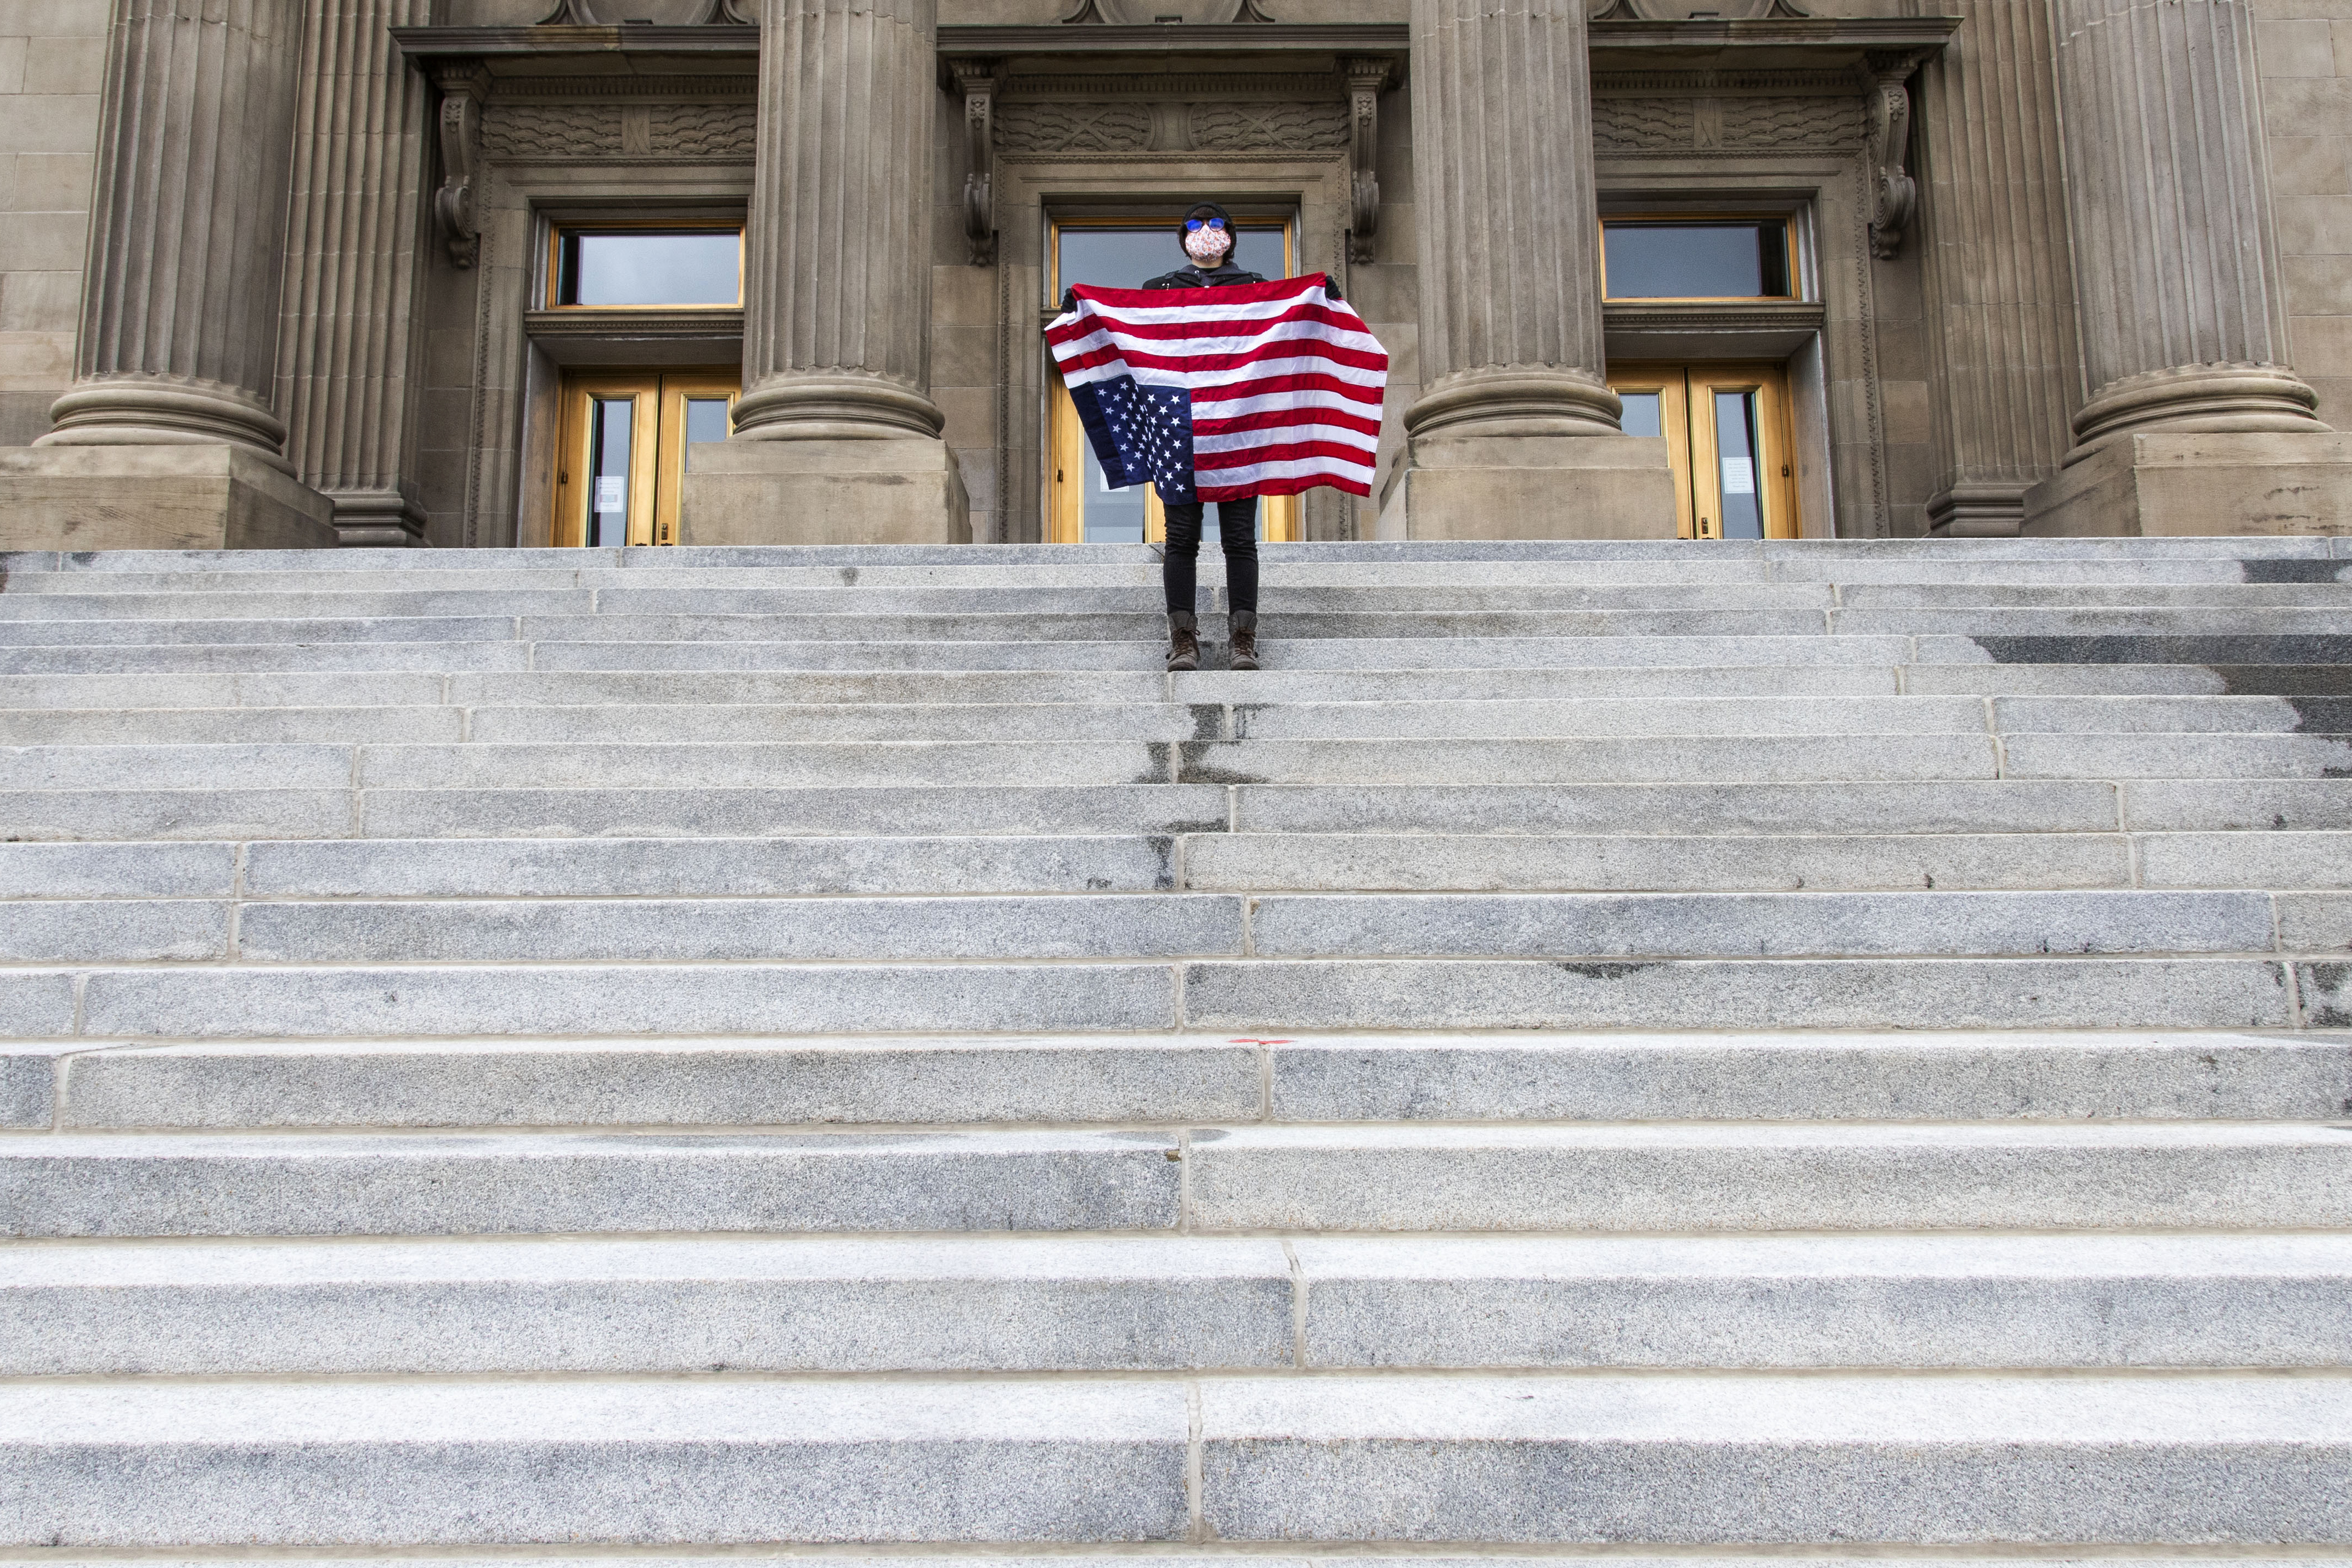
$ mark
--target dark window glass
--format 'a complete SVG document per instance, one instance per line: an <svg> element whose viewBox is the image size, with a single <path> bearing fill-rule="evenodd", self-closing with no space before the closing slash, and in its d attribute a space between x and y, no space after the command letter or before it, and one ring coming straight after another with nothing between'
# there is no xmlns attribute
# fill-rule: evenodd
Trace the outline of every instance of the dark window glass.
<svg viewBox="0 0 2352 1568"><path fill-rule="evenodd" d="M584 545L626 544L633 433L634 398L594 398L591 411L591 489L583 538Z"/></svg>
<svg viewBox="0 0 2352 1568"><path fill-rule="evenodd" d="M1655 438L1663 435L1662 394L1657 392L1629 392L1620 394L1622 406L1621 427L1625 435Z"/></svg>
<svg viewBox="0 0 2352 1568"><path fill-rule="evenodd" d="M1718 474L1717 486L1721 519L1720 537L1727 539L1760 539L1764 537L1758 474L1759 446L1756 427L1757 395L1751 391L1714 393Z"/></svg>
<svg viewBox="0 0 2352 1568"><path fill-rule="evenodd" d="M722 397L686 399L685 463L691 468L693 448L696 445L720 442L728 439L730 428L730 412L728 401Z"/></svg>
<svg viewBox="0 0 2352 1568"><path fill-rule="evenodd" d="M740 303L740 231L566 231L559 237L555 304L572 306L730 306Z"/></svg>
<svg viewBox="0 0 2352 1568"><path fill-rule="evenodd" d="M1603 240L1608 297L1615 299L1790 298L1786 222L1780 220L1744 222L1677 222L1643 220L1603 223Z"/></svg>
<svg viewBox="0 0 2352 1568"><path fill-rule="evenodd" d="M1080 284L1109 288L1136 288L1149 279L1191 264L1175 235L1176 221L1172 216L1166 224L1129 227L1064 227L1058 233L1058 278L1061 288ZM1279 224L1257 226L1240 222L1233 260L1239 268L1272 278L1286 276L1282 227Z"/></svg>

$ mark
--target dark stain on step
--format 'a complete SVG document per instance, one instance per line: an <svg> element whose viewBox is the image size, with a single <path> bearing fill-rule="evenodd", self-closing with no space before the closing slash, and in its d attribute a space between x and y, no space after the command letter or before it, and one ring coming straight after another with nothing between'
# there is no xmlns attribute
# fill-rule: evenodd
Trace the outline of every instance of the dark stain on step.
<svg viewBox="0 0 2352 1568"><path fill-rule="evenodd" d="M2326 584L2345 581L2340 574L2349 563L2331 558L2304 557L2271 558L2242 559L2240 563L2243 581L2250 584Z"/></svg>
<svg viewBox="0 0 2352 1568"><path fill-rule="evenodd" d="M1970 639L1996 662L2009 664L2135 664L2224 666L2352 666L2352 635L2328 634L2260 635L2220 634L2188 635L2118 634L2053 636L1979 636Z"/></svg>
<svg viewBox="0 0 2352 1568"><path fill-rule="evenodd" d="M1224 738L1222 733L1223 718L1222 705L1211 703L1194 703L1189 705L1192 727L1192 740L1201 742L1214 742Z"/></svg>
<svg viewBox="0 0 2352 1568"><path fill-rule="evenodd" d="M1263 784L1272 782L1265 777L1223 765L1212 758L1220 750L1230 752L1234 749L1233 742L1185 742L1180 748L1181 759L1178 778L1179 783L1235 784Z"/></svg>
<svg viewBox="0 0 2352 1568"><path fill-rule="evenodd" d="M2335 962L2316 962L2298 965L2298 977L2305 1004L2305 1024L2306 1027L2341 1027L2352 1024L2352 1012L2342 994L2348 981L2352 981L2352 963Z"/></svg>
<svg viewBox="0 0 2352 1568"><path fill-rule="evenodd" d="M1584 979L1610 982L1623 980L1647 969L1658 967L1657 963L1647 962L1556 962L1554 967L1567 973Z"/></svg>

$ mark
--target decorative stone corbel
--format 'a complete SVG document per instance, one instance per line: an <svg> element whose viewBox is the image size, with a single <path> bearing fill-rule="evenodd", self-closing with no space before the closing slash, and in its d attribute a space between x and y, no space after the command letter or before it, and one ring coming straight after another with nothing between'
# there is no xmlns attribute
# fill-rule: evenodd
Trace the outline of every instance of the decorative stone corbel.
<svg viewBox="0 0 2352 1568"><path fill-rule="evenodd" d="M469 64L436 70L434 79L441 95L438 115L438 138L443 178L434 196L434 213L453 266L469 269L478 258L479 239L475 184L479 171L478 144L481 102L488 89L488 74L478 65Z"/></svg>
<svg viewBox="0 0 2352 1568"><path fill-rule="evenodd" d="M1345 65L1349 98L1351 184L1348 256L1352 263L1370 263L1374 258L1373 241L1379 223L1380 191L1377 174L1378 100L1394 75L1392 62L1383 58L1351 58Z"/></svg>
<svg viewBox="0 0 2352 1568"><path fill-rule="evenodd" d="M962 190L963 224L968 244L968 260L973 266L992 266L995 260L996 235L993 219L992 166L993 161L992 109L1002 73L998 61L984 59L959 59L950 62L955 83L963 101L967 171Z"/></svg>
<svg viewBox="0 0 2352 1568"><path fill-rule="evenodd" d="M1864 79L1869 152L1873 178L1873 204L1870 228L1871 249L1875 258L1888 260L1899 255L1902 240L1916 212L1918 187L1905 167L1911 112L1907 81L1923 58L1916 51L1897 53L1867 55L1859 69Z"/></svg>

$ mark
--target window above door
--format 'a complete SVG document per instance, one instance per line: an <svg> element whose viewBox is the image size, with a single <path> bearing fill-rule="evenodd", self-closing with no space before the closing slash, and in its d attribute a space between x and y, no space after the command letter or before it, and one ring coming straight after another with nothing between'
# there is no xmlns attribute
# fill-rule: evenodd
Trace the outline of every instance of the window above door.
<svg viewBox="0 0 2352 1568"><path fill-rule="evenodd" d="M669 309L735 309L742 299L742 226L665 224L561 225L551 229L546 307L555 310Z"/></svg>
<svg viewBox="0 0 2352 1568"><path fill-rule="evenodd" d="M1798 297L1790 222L1784 216L1607 216L1601 222L1603 294L1609 300L1784 300Z"/></svg>

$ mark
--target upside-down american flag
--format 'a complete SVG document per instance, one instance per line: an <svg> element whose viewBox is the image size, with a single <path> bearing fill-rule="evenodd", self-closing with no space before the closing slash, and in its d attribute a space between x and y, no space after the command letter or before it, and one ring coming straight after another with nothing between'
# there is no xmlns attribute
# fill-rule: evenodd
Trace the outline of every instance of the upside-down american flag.
<svg viewBox="0 0 2352 1568"><path fill-rule="evenodd" d="M1152 482L1162 501L1217 501L1298 492L1320 485L1368 496L1374 470L1388 358L1354 309L1327 293L1327 277L1319 273L1263 284L1158 290L1076 288L1075 308L1048 325L1046 339L1110 486Z"/></svg>

